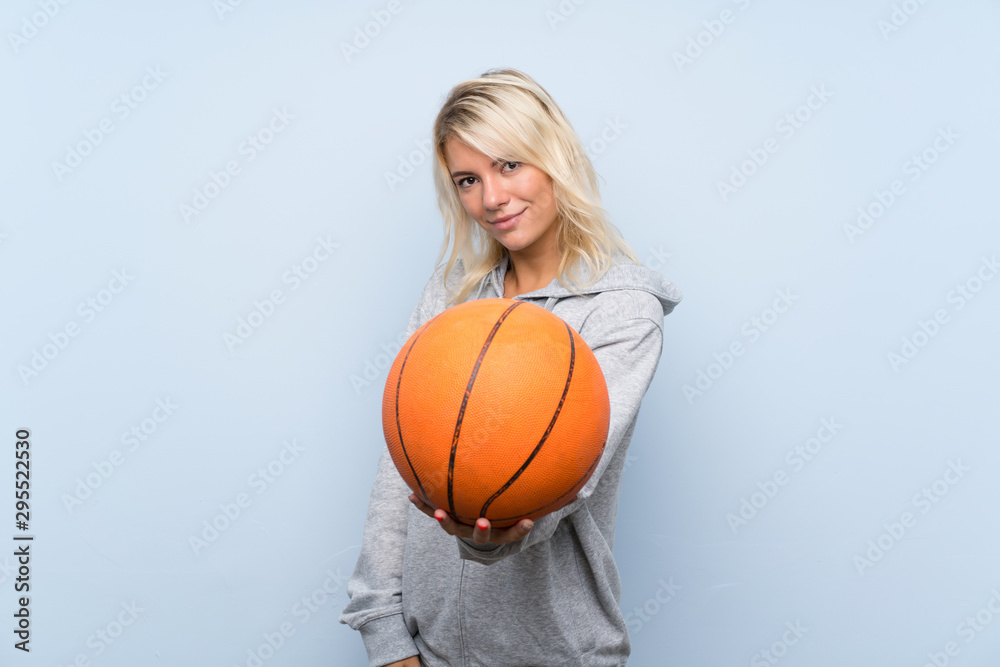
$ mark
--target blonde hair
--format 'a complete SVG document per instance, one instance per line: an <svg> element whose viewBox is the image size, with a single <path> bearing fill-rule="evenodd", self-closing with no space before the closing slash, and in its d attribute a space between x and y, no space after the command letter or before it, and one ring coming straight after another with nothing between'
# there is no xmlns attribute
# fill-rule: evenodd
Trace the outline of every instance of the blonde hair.
<svg viewBox="0 0 1000 667"><path fill-rule="evenodd" d="M439 265L450 245L451 249L444 272L445 282L458 259L462 260L466 274L450 296L448 305L463 301L480 281L507 253L506 248L482 229L465 210L445 159L445 142L452 137L497 161L523 162L539 168L552 179L557 211L557 244L561 254L557 274L558 282L571 291L593 284L613 265L616 253L621 253L636 263L641 263L602 209L596 173L569 121L548 93L528 75L513 69L495 69L457 85L451 90L434 123L433 136L437 159L433 170L438 204L443 216L445 235L435 265ZM580 285L578 268L587 266L590 279Z"/></svg>

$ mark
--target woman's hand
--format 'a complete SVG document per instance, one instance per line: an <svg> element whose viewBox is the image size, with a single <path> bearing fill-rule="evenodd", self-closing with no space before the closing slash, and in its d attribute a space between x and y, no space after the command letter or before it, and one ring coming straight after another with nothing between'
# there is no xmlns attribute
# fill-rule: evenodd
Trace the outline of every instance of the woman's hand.
<svg viewBox="0 0 1000 667"><path fill-rule="evenodd" d="M422 667L419 657L415 655L407 658L403 660L390 663L383 667Z"/></svg>
<svg viewBox="0 0 1000 667"><path fill-rule="evenodd" d="M451 535L473 540L477 545L484 545L488 543L499 545L518 541L524 538L530 531L533 525L531 520L525 519L506 529L492 529L489 520L482 517L478 519L475 527L462 524L452 519L445 511L440 509L436 510L419 499L416 494L411 494L408 499L422 512L430 517L437 519L444 530Z"/></svg>

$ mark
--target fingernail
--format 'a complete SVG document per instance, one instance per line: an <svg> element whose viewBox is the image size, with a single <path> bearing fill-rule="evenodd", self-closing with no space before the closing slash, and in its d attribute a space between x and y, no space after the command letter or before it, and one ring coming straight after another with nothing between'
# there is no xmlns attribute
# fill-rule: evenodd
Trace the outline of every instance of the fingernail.
<svg viewBox="0 0 1000 667"><path fill-rule="evenodd" d="M533 522L527 522L522 527L523 531L526 532L530 532L530 531L533 527Z"/></svg>
<svg viewBox="0 0 1000 667"><path fill-rule="evenodd" d="M483 524L478 521L476 523L476 528L479 530L485 530L486 528Z"/></svg>
<svg viewBox="0 0 1000 667"><path fill-rule="evenodd" d="M440 516L435 513L434 518L440 522L443 522L444 518L443 516Z"/></svg>

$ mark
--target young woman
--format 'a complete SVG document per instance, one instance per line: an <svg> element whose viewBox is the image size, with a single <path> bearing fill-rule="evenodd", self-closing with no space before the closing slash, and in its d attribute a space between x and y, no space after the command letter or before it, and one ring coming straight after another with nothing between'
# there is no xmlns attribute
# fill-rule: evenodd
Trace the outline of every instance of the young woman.
<svg viewBox="0 0 1000 667"><path fill-rule="evenodd" d="M446 233L437 262L451 249L447 261L432 274L410 319L408 335L449 306L472 299L505 297L539 304L562 318L582 336L597 357L608 387L611 410L609 431L603 455L594 473L572 503L533 522L525 520L506 529L495 529L482 517L474 527L458 523L443 510L429 507L409 491L384 448L371 494L360 556L347 588L350 601L339 619L361 633L372 667L570 667L622 667L630 653L630 641L620 607L620 582L612 551L622 471L640 405L661 355L663 319L681 299L681 293L658 273L642 266L602 210L596 175L572 127L548 93L525 73L495 69L453 88L434 124L435 184Z"/></svg>

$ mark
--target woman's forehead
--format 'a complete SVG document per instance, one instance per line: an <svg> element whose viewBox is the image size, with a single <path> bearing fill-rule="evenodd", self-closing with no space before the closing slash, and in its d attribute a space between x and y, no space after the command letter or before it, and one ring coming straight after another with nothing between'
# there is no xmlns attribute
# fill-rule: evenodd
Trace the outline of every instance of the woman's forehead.
<svg viewBox="0 0 1000 667"><path fill-rule="evenodd" d="M502 161L510 156L512 152L507 149L494 150L486 146L488 152L470 144L455 135L451 135L444 141L444 152L446 160L450 164L455 161L478 160L488 160L495 164ZM494 154L492 157L490 153Z"/></svg>

